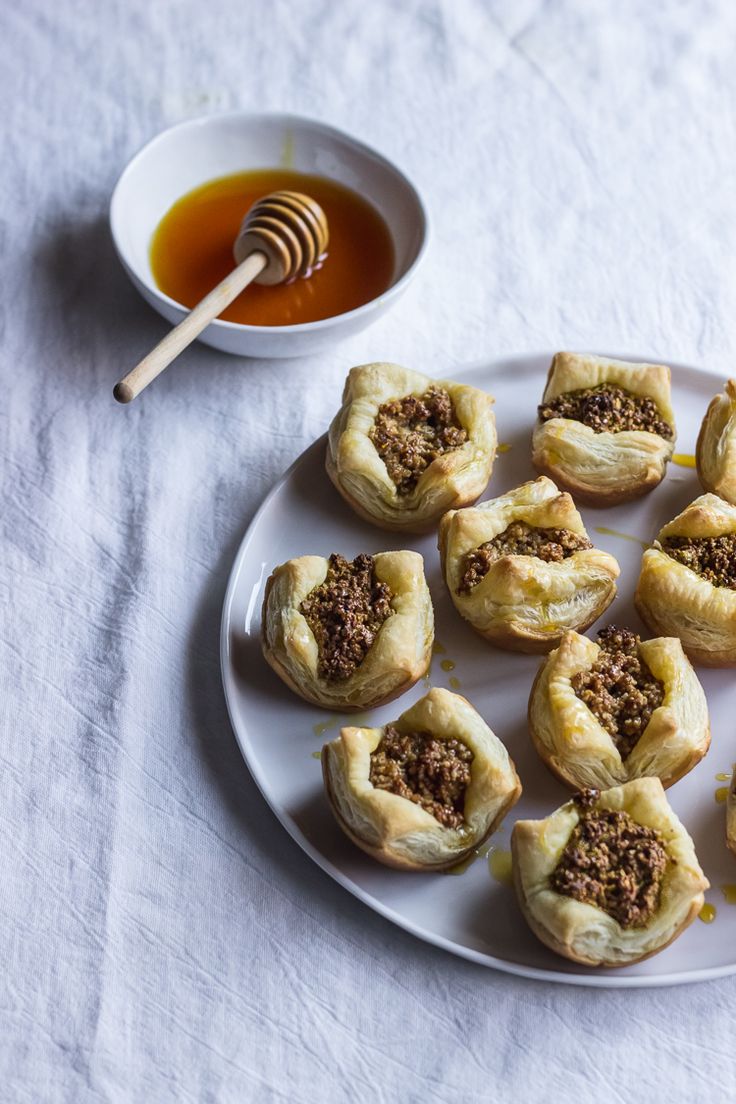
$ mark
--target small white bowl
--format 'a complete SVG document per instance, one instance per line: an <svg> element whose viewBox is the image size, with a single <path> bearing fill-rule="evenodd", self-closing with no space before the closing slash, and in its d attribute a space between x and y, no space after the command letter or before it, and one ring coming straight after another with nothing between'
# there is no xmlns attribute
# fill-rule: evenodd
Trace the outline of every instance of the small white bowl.
<svg viewBox="0 0 736 1104"><path fill-rule="evenodd" d="M288 114L254 114L237 112L200 118L172 127L151 140L126 166L113 192L110 209L110 223L114 244L123 266L143 297L165 318L176 325L188 311L155 286L149 255L152 236L162 217L178 199L191 190L215 178L242 171L279 166L331 178L357 191L377 208L388 225L394 243L395 263L391 285L380 296L349 312L319 321L280 327L263 327L216 320L201 333L199 340L227 353L259 357L286 357L310 354L362 330L389 309L410 282L426 249L429 228L427 210L417 190L396 166L373 150L339 130L312 120Z"/></svg>

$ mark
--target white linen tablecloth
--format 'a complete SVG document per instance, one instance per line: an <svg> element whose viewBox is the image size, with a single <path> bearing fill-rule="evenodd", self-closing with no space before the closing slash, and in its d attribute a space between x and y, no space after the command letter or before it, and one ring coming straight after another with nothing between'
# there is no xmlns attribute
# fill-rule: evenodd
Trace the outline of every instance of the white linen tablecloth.
<svg viewBox="0 0 736 1104"><path fill-rule="evenodd" d="M444 375L463 362L537 348L574 347L650 352L732 373L736 298L735 79L736 10L732 3L457 0L152 3L148 0L26 0L3 5L2 310L2 701L0 1099L11 1101L388 1102L735 1099L736 1069L732 1028L736 978L673 990L594 991L527 982L471 965L411 938L358 903L307 860L270 814L242 762L226 716L218 665L218 628L227 573L245 526L273 481L327 425L349 365L386 357ZM430 257L406 298L371 330L318 358L289 362L243 361L196 345L130 409L113 404L111 384L166 331L125 278L110 244L105 211L114 181L129 157L162 127L200 114L235 108L284 110L312 115L349 130L398 160L430 200L435 232Z"/></svg>

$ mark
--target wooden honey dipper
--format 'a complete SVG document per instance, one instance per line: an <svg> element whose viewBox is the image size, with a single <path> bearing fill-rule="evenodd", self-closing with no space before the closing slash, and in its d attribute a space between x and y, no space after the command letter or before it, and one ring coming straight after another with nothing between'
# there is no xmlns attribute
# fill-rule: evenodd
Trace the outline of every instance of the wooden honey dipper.
<svg viewBox="0 0 736 1104"><path fill-rule="evenodd" d="M308 277L325 255L329 238L327 221L323 210L315 200L303 193L281 190L257 200L244 217L233 251L237 267L197 304L187 316L113 388L114 398L121 403L129 403L176 358L251 282L272 286L298 277Z"/></svg>

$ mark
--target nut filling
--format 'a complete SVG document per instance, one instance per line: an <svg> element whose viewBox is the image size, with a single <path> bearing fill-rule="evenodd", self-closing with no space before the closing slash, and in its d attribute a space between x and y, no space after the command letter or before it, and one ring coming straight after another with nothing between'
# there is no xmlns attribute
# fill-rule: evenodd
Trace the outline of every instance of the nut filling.
<svg viewBox="0 0 736 1104"><path fill-rule="evenodd" d="M669 860L661 835L655 830L638 823L626 812L586 808L583 803L580 819L572 832L560 859L551 876L551 888L558 893L597 906L618 922L622 928L643 927L657 910L663 876Z"/></svg>
<svg viewBox="0 0 736 1104"><path fill-rule="evenodd" d="M387 790L420 805L445 827L456 829L464 825L464 803L466 790L470 780L470 769L474 753L458 739L442 740L426 732L410 733L401 732L392 725L387 725L380 743L370 757L370 782L374 787Z"/></svg>
<svg viewBox="0 0 736 1104"><path fill-rule="evenodd" d="M456 418L453 402L446 389L431 387L421 396L409 395L380 406L369 436L384 463L399 495L409 494L415 487L422 473L436 458L447 452L460 448L467 440L467 433Z"/></svg>
<svg viewBox="0 0 736 1104"><path fill-rule="evenodd" d="M299 607L317 641L319 657L318 670L320 677L333 682L346 679L362 663L383 623L394 612L390 604L393 595L389 587L376 579L373 557L361 553L351 563L338 554L331 554L325 581L310 591Z"/></svg>
<svg viewBox="0 0 736 1104"><path fill-rule="evenodd" d="M467 554L464 563L464 570L458 593L468 592L482 580L494 562L504 556L513 555L525 555L534 556L548 562L560 562L577 551L592 548L591 542L585 537L566 529L534 528L523 522L517 521L508 526L502 533Z"/></svg>
<svg viewBox="0 0 736 1104"><path fill-rule="evenodd" d="M640 653L638 635L626 629L619 629L612 625L598 633L598 641L601 651L592 667L573 676L571 685L578 698L585 703L614 741L623 760L628 756L647 727L655 709L661 705L664 698L664 686L651 672Z"/></svg>
<svg viewBox="0 0 736 1104"><path fill-rule="evenodd" d="M539 418L543 422L555 418L565 418L581 422L596 432L619 432L629 430L639 430L655 433L666 439L674 437L672 427L662 418L654 400L649 397L635 395L622 388L605 383L595 387L564 393L538 407Z"/></svg>
<svg viewBox="0 0 736 1104"><path fill-rule="evenodd" d="M692 570L715 586L736 589L736 533L729 533L719 536L695 538L676 536L667 537L662 542L662 548L671 557Z"/></svg>

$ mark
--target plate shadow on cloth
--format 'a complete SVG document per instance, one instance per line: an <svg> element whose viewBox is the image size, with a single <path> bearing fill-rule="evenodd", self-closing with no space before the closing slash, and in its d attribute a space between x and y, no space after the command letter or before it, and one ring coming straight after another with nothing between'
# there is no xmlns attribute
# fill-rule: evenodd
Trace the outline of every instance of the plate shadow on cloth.
<svg viewBox="0 0 736 1104"><path fill-rule="evenodd" d="M231 822L230 842L240 851L247 852L251 841L256 840L265 866L278 869L278 880L291 883L295 899L303 901L315 897L315 917L325 906L341 927L349 924L354 938L365 938L366 952L370 955L377 945L403 945L403 953L416 955L418 951L416 940L355 900L330 878L301 855L297 845L277 821L254 782L243 759L231 728L223 694L219 668L218 645L222 603L229 568L240 540L239 535L221 556L199 602L188 637L186 663L191 735L197 742L203 762L217 795L215 799L223 802ZM279 682L260 655L260 649L256 646L248 651L254 663L259 659L258 675ZM443 960L452 961L436 948L422 947L421 954L439 955ZM322 823L325 831L329 830L329 810L325 805ZM320 794L315 794L315 803L321 800Z"/></svg>

